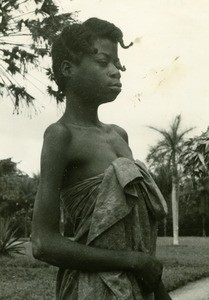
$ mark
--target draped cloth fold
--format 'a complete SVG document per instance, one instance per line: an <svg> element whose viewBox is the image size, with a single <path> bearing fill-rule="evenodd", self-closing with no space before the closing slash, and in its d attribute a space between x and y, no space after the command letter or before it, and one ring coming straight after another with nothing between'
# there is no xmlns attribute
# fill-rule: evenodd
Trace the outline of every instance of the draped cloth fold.
<svg viewBox="0 0 209 300"><path fill-rule="evenodd" d="M143 163L125 158L116 158L103 173L97 176L86 179L72 186L66 188L61 191L61 198L65 213L65 219L66 225L65 236L68 236L67 228L70 223L73 227L74 239L77 242L99 248L115 250L142 251L155 256L157 229L157 221L165 216L167 212L166 202ZM117 299L122 300L149 300L153 299L153 294L143 294L140 284L132 273L120 271L116 272L84 272L66 269L60 269L57 278L57 300L113 300Z"/></svg>

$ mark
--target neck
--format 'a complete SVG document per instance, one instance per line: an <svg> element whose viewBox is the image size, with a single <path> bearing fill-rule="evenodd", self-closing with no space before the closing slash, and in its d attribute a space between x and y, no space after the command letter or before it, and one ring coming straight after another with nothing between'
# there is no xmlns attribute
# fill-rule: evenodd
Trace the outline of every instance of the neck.
<svg viewBox="0 0 209 300"><path fill-rule="evenodd" d="M98 118L98 107L99 106L94 103L90 103L90 101L81 101L77 98L67 98L66 103L66 109L64 114L63 117L66 121L66 122L77 125L86 126L86 127L91 126L97 126L101 124Z"/></svg>

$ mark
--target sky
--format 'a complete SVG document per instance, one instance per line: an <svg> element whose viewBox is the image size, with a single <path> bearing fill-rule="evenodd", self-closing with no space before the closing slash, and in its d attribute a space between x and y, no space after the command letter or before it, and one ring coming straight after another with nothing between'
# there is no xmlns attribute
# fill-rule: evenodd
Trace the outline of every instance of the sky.
<svg viewBox="0 0 209 300"><path fill-rule="evenodd" d="M101 106L99 112L101 122L116 124L124 128L129 136L129 142L135 158L145 161L150 146L155 144L161 137L158 133L148 128L149 125L159 128L167 129L177 114L182 114L182 129L196 127L188 136L189 137L200 134L207 129L209 122L209 86L208 81L209 59L208 55L209 51L209 2L205 0L87 0L56 0L62 11L78 11L78 21L84 21L90 17L98 17L114 23L123 30L125 43L129 44L132 40L135 44L127 50L120 49L119 54L121 61L126 67L127 71L122 76L123 90L115 101ZM37 114L32 113L32 119L28 115L28 111L23 109L23 113L18 115L13 114L12 104L8 98L0 99L0 159L12 157L14 162L19 162L18 167L30 175L39 172L40 166L40 156L44 131L51 123L55 122L61 117L64 107L57 108L54 100L48 97L45 89L47 82L45 75L33 70L31 74L31 82L23 82L35 94L38 110ZM34 82L38 89L33 88Z"/></svg>

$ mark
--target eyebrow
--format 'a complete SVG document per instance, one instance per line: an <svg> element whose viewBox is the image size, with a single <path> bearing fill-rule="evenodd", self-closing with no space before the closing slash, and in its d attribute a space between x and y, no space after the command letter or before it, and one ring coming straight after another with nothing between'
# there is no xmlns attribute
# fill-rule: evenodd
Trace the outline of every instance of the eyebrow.
<svg viewBox="0 0 209 300"><path fill-rule="evenodd" d="M110 60L111 58L112 57L108 54L104 52L95 53L98 55L101 55L99 54L106 56L106 58ZM117 57L116 61L119 61L119 58Z"/></svg>
<svg viewBox="0 0 209 300"><path fill-rule="evenodd" d="M109 59L112 57L108 54L104 52L100 52L95 54L99 55L100 55L100 54L105 56Z"/></svg>

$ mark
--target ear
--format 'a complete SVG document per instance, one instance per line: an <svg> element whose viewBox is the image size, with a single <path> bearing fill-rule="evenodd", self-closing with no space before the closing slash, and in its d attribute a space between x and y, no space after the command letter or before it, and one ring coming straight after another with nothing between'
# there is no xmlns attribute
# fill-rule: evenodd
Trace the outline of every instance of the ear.
<svg viewBox="0 0 209 300"><path fill-rule="evenodd" d="M60 69L63 76L67 78L70 78L72 75L73 63L67 60L64 60L61 64L61 65Z"/></svg>

